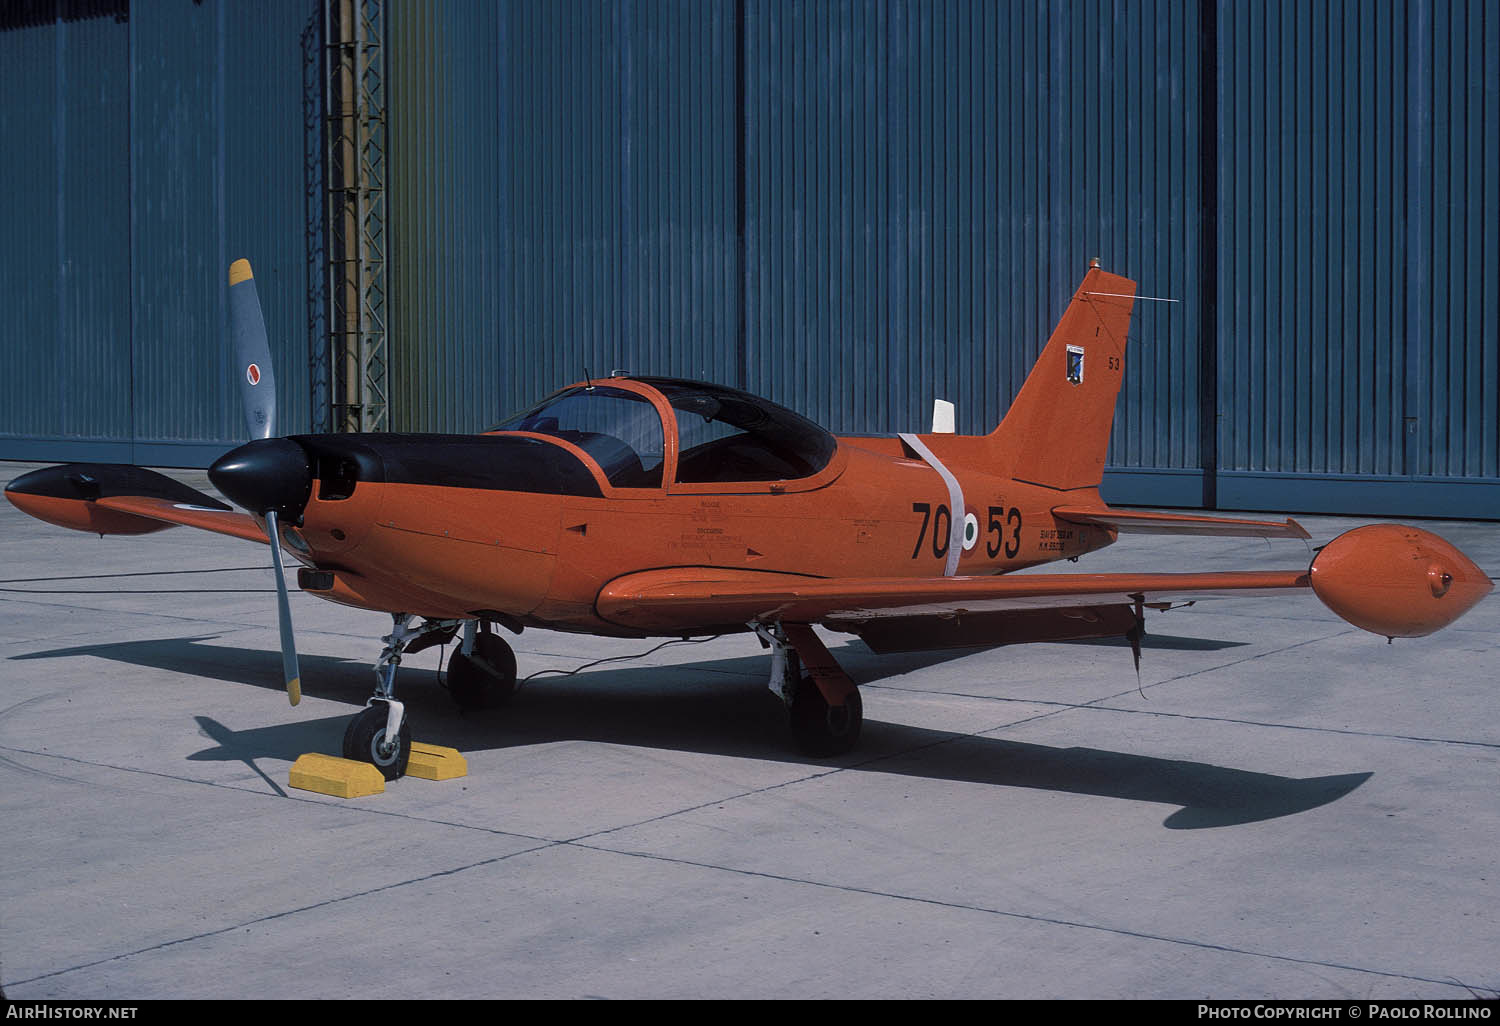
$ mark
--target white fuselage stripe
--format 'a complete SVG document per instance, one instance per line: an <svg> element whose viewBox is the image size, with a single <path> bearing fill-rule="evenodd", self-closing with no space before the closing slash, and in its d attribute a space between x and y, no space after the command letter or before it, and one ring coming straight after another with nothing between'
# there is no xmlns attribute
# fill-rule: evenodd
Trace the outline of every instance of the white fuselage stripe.
<svg viewBox="0 0 1500 1026"><path fill-rule="evenodd" d="M898 436L929 465L938 473L945 483L949 493L950 535L944 576L956 575L963 547L964 527L966 513L962 489L957 479L948 469L915 434L902 433Z"/></svg>

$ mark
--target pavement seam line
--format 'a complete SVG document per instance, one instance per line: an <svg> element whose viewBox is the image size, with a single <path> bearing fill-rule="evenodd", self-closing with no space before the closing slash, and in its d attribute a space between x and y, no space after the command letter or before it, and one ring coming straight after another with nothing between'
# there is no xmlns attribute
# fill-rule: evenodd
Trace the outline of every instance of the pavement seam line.
<svg viewBox="0 0 1500 1026"><path fill-rule="evenodd" d="M415 822L551 844L566 843L562 840L535 836L471 824L414 816L404 812L350 804L346 801L325 801L292 793L279 794L261 789L132 767L121 766L83 759L73 756L0 745L0 753L20 754L63 761L99 769L170 780L175 782L230 791L254 797L292 801L351 814L367 814L408 820ZM55 774L46 775L85 786L102 786L96 783ZM16 770L42 773L46 772L14 762Z"/></svg>
<svg viewBox="0 0 1500 1026"><path fill-rule="evenodd" d="M514 857L559 846L566 842L548 842L530 848L388 884L236 923L224 927L166 941L57 970L26 979L9 981L12 987L30 983L191 942L219 936L288 917L414 884L418 884L504 861Z"/></svg>
<svg viewBox="0 0 1500 1026"><path fill-rule="evenodd" d="M107 770L232 791L250 796L288 800L353 814L361 813L409 820L414 822L540 842L544 845L572 844L581 840L635 828L796 784L818 779L895 756L882 756L850 767L835 767L669 811L637 821L620 824L568 838L549 838L460 822L441 820L363 805L358 806L340 802L329 802L290 793L272 793L261 789L82 759L78 757L0 745L0 753L24 754ZM100 786L94 783L36 769L0 756L0 763L8 764L18 771L33 772L85 786Z"/></svg>
<svg viewBox="0 0 1500 1026"><path fill-rule="evenodd" d="M625 850L568 842L572 846L589 850L718 871L843 892L979 913L1061 927L1079 929L1194 948L1393 978L1471 989L1471 985L1453 978L1439 979L1415 974L1363 967L1334 962L1266 952L1234 946L1039 915L890 892L754 870L731 867L645 852ZM1489 990L1494 988L1481 986L1476 989Z"/></svg>
<svg viewBox="0 0 1500 1026"><path fill-rule="evenodd" d="M203 940L354 900L504 862L516 857L566 847L608 855L666 863L847 893L983 914L1058 927L1076 929L1231 954L1460 988L1472 991L1473 987L1465 982L1319 960L1272 953L1228 945L962 903L701 862L693 860L567 841L552 841L510 853L333 898L98 959L24 979L9 981L12 988L196 941Z"/></svg>

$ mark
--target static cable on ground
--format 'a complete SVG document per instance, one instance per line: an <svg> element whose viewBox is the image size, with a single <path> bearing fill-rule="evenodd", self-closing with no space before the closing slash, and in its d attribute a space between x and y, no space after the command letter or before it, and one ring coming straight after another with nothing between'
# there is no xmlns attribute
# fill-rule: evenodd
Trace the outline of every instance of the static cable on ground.
<svg viewBox="0 0 1500 1026"><path fill-rule="evenodd" d="M722 633L701 638L678 638L665 641L644 652L637 654L630 654L601 658L582 665L571 670L549 669L538 671L520 679L517 684L517 688L533 678L547 674L556 674L562 676L570 676L595 666L609 662L644 658L670 645L685 644L696 644L719 639Z"/></svg>

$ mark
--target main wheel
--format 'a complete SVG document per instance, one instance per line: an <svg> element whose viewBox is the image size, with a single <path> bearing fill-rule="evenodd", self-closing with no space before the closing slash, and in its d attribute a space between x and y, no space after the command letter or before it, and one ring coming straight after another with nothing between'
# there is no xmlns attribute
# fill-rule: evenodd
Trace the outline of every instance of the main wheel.
<svg viewBox="0 0 1500 1026"><path fill-rule="evenodd" d="M833 707L828 704L821 691L810 677L804 676L800 682L790 708L791 726L794 738L799 748L807 754L820 757L839 755L852 751L858 741L862 725L862 701L857 688L851 691L843 706Z"/></svg>
<svg viewBox="0 0 1500 1026"><path fill-rule="evenodd" d="M380 770L386 780L396 780L405 774L411 753L411 736L408 716L403 718L396 744L391 751L382 751L388 718L388 707L384 701L374 703L349 722L343 741L343 758L368 762Z"/></svg>
<svg viewBox="0 0 1500 1026"><path fill-rule="evenodd" d="M515 692L517 673L514 652L504 639L495 634L480 633L475 636L472 656L465 657L460 650L450 658L447 673L447 684L451 697L462 710L467 711L498 707L506 703Z"/></svg>

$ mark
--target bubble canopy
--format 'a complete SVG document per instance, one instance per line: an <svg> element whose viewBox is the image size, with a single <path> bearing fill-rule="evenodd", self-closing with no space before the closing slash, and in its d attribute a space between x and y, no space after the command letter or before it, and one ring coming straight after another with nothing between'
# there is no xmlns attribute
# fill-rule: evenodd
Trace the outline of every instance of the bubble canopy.
<svg viewBox="0 0 1500 1026"><path fill-rule="evenodd" d="M571 386L496 425L490 431L539 434L572 444L597 463L611 486L618 488L660 488L670 473L672 482L688 485L762 483L799 480L816 475L828 466L838 448L836 439L819 425L769 400L729 387L682 379L640 378ZM676 465L667 467L668 439L675 440Z"/></svg>

